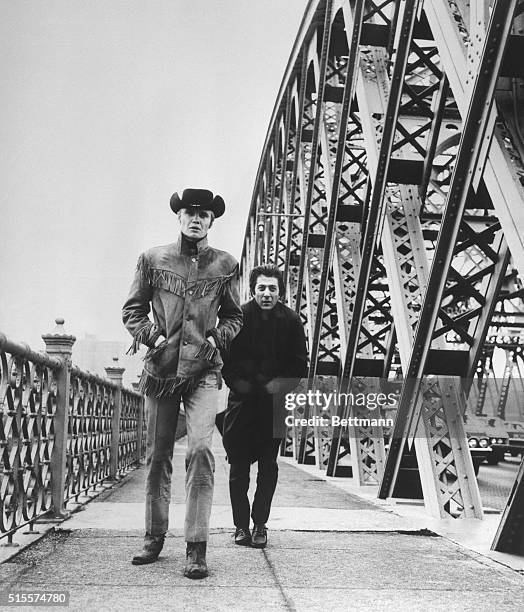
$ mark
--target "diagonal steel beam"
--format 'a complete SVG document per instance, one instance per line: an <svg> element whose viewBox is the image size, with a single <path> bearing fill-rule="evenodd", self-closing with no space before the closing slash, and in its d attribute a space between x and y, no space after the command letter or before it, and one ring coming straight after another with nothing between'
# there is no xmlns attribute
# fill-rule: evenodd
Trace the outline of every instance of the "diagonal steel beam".
<svg viewBox="0 0 524 612"><path fill-rule="evenodd" d="M503 513L502 518L496 533L491 549L496 551L516 554L522 556L524 555L524 458L523 458L520 465L519 471Z"/></svg>
<svg viewBox="0 0 524 612"><path fill-rule="evenodd" d="M327 69L331 27L330 28L332 14L333 0L327 0L325 9L320 60L319 65L319 69L315 115L312 139L311 158L309 168L308 186L304 216L303 231L300 263L299 267L295 309L298 314L300 311L303 288L308 238L309 234L309 223L314 190L315 179L318 157L320 126L323 115L323 103L326 71Z"/></svg>
<svg viewBox="0 0 524 612"><path fill-rule="evenodd" d="M379 152L377 170L374 179L367 217L365 221L365 227L361 251L361 263L357 282L356 295L348 337L348 346L345 357L341 380L341 384L348 385L353 375L359 335L362 323L372 264L375 255L377 243L377 236L385 205L384 197L387 180L387 176L394 140L406 69L415 21L417 16L418 0L406 0L401 22L397 51L394 63L390 89L384 122L384 127Z"/></svg>
<svg viewBox="0 0 524 612"><path fill-rule="evenodd" d="M364 221L365 225L361 245L361 256L358 277L356 281L356 293L347 340L347 347L339 378L339 387L345 392L349 391L359 345L358 343L363 320L373 263L375 259L378 239L378 233L385 205L385 192L389 163L392 153L403 87L417 12L418 0L407 0L401 20L397 49L384 121L384 127L379 150L374 180L369 176ZM327 475L334 475L340 450L342 426L334 426L327 469Z"/></svg>
<svg viewBox="0 0 524 612"><path fill-rule="evenodd" d="M426 196L432 170L441 125L444 114L445 107L449 86L447 78L445 74L443 74L440 81L439 88L436 98L434 108L434 115L430 133L430 136L424 163L423 179L419 189L420 201L424 203Z"/></svg>
<svg viewBox="0 0 524 612"><path fill-rule="evenodd" d="M310 346L310 358L309 381L313 379L316 373L321 330L326 297L326 293L329 271L331 266L333 249L336 236L335 227L338 205L340 187L346 149L345 145L347 136L348 122L351 102L354 96L355 84L358 73L356 69L357 64L364 9L364 0L358 0L355 5L354 24L352 29L351 42L348 56L346 78L344 87L338 137L337 141L338 145L332 181L329 208L329 214L326 229L326 234L323 253L319 293L312 340Z"/></svg>
<svg viewBox="0 0 524 612"><path fill-rule="evenodd" d="M275 190L277 178L280 137L279 121L276 121L273 127L272 146L268 147L268 161L266 165L266 197L263 203L262 212L267 213L267 208L268 202L270 207L270 214L263 217L265 228L264 234L265 238L265 251L264 258L265 262L269 262L271 257L271 252L273 244L273 216L271 213L275 212ZM272 156L273 163L270 162ZM270 177L270 185L268 180ZM270 155L273 151L273 156Z"/></svg>
<svg viewBox="0 0 524 612"><path fill-rule="evenodd" d="M291 85L290 85L287 92L285 109L284 138L283 153L281 171L281 180L280 191L277 209L277 213L286 213L287 191L287 170L288 150L290 146L291 105L292 104ZM283 241L287 236L286 232L289 232L291 217L284 217L284 223L277 217L277 230L275 239L276 245L274 256L274 261L275 265L279 266L279 256L281 247L285 247ZM282 232L285 235L282 237Z"/></svg>
<svg viewBox="0 0 524 612"><path fill-rule="evenodd" d="M507 147L506 137L501 126L497 124L483 175L483 179L491 198L517 269L524 270L524 234L521 229L524 225L524 206L516 205L524 199L524 187L519 180L520 164L514 159ZM462 37L457 30L455 16L450 9L450 3L439 0L425 0L424 9L432 32L437 43L442 64L447 75L460 115L465 118L470 96L470 83L475 73L466 60L467 52ZM499 111L499 119L508 122L503 106ZM522 11L522 1L516 14Z"/></svg>
<svg viewBox="0 0 524 612"><path fill-rule="evenodd" d="M487 334L489 329L504 280L508 264L511 256L505 240L503 240L490 284L485 295L485 305L481 316L477 322L473 335L475 340L470 350L465 383L465 393L468 394L477 366L482 354Z"/></svg>
<svg viewBox="0 0 524 612"><path fill-rule="evenodd" d="M400 463L404 441L417 424L420 411L415 415L417 397L439 310L469 190L474 178L480 153L484 143L492 109L496 84L507 38L512 23L516 0L495 0L485 39L484 48L467 115L453 174L421 313L416 330L411 354L399 403L398 411L384 473L379 492L380 499L391 495Z"/></svg>
<svg viewBox="0 0 524 612"><path fill-rule="evenodd" d="M295 209L295 205L301 152L301 144L303 124L302 117L304 109L307 75L307 54L304 49L301 61L301 67L299 80L298 107L296 114L297 127L295 137L295 147L289 207L289 212L293 213ZM284 286L288 287L288 277L290 264L293 228L293 219L290 217L288 228L286 258L286 263L284 269Z"/></svg>

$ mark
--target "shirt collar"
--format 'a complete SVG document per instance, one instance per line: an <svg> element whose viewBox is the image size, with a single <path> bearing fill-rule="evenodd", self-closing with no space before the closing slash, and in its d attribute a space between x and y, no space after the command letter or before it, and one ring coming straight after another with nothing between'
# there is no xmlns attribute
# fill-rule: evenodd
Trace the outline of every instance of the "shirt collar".
<svg viewBox="0 0 524 612"><path fill-rule="evenodd" d="M184 237L181 232L176 242L176 250L178 254L187 255L191 255L197 253L199 253L208 247L207 236L206 236L197 242L191 241L185 237Z"/></svg>

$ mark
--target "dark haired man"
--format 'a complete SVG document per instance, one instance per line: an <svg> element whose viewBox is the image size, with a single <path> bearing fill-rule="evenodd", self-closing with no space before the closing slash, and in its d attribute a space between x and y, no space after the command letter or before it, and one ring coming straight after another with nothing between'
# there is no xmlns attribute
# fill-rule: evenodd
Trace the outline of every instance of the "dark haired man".
<svg viewBox="0 0 524 612"><path fill-rule="evenodd" d="M169 204L178 217L182 231L176 242L148 250L140 256L130 294L123 308L123 322L134 338L131 352L136 352L141 344L149 346L139 387L146 396L147 440L146 462L148 470L146 485L146 532L143 551L132 559L132 564L139 565L155 562L162 548L167 530L171 491L172 457L180 400L184 402L187 426L185 539L187 543L185 575L190 578L207 577L206 549L214 484L214 458L211 447L221 379L222 353L228 350L231 341L241 328L242 318L238 293L238 264L230 254L207 246L207 234L215 219L223 214L225 206L222 198L202 189L185 189L181 198L175 192ZM152 308L154 323L148 316Z"/></svg>
<svg viewBox="0 0 524 612"><path fill-rule="evenodd" d="M293 389L307 372L307 352L304 331L299 316L278 300L284 293L282 277L278 267L264 264L253 269L250 275L250 289L253 299L242 306L244 321L243 328L231 344L230 354L223 371L230 393L223 426L223 440L230 465L229 487L235 528L235 544L262 548L267 544L267 523L278 476L278 450L285 433L283 395ZM258 462L257 486L251 511L254 527L250 534L250 505L248 497L250 467L252 462Z"/></svg>

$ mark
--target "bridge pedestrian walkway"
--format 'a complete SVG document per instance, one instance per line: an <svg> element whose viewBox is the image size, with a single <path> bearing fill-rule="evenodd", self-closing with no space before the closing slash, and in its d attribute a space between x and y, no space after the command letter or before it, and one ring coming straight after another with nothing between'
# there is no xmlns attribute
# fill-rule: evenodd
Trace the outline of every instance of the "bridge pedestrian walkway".
<svg viewBox="0 0 524 612"><path fill-rule="evenodd" d="M313 473L281 459L279 483L269 523L269 543L265 550L234 546L227 483L228 468L219 436L215 439L216 461L216 489L208 550L209 578L194 582L182 576L186 546L183 539L184 483L184 439L175 448L170 532L160 559L154 564L138 567L130 564L131 556L140 549L143 533L143 507L145 468L139 468L60 525L57 530L0 566L3 590L70 591L70 610L270 610L421 610L477 610L487 607L503 610L524 610L524 576L424 529L423 521L403 516L359 498Z"/></svg>

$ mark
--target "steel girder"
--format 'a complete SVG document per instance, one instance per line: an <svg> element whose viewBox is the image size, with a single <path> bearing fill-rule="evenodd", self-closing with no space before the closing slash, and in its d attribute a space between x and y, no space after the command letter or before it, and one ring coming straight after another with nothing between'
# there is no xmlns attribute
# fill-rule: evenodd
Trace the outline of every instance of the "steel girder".
<svg viewBox="0 0 524 612"><path fill-rule="evenodd" d="M523 458L514 484L502 516L502 518L491 548L496 551L516 554L524 556L524 458Z"/></svg>
<svg viewBox="0 0 524 612"><path fill-rule="evenodd" d="M452 267L452 261L457 252L459 232L466 233L462 220L468 196L475 180L482 154L486 154L485 140L490 141L493 128L492 113L495 89L506 41L512 22L516 2L509 3L496 2L493 7L490 23L486 33L477 76L471 94L470 102L455 163L431 269L418 322L415 331L390 447L379 495L384 498L394 493L395 478L401 463L403 443L410 434L415 435L417 422L423 410L418 398L432 343L436 335L439 316L445 330L448 325L449 314L441 312L449 277L459 275ZM472 484L471 464L466 454L459 451L467 439L461 430L460 412L457 407L443 402L443 408L448 410L444 420L449 429L454 425L456 436L450 431L449 441L453 455L452 462L447 463L445 476L448 491L440 489L441 496L435 502L446 502L437 509L442 514L454 510L448 505L453 500L466 516L483 516L476 483ZM475 341L464 327L453 326L464 342L471 346ZM500 257L486 244L483 253L497 263ZM485 303L483 296L474 294L479 314ZM481 174L477 179L477 190L481 180ZM456 402L461 401L458 390ZM450 479L454 490L448 495L451 490Z"/></svg>
<svg viewBox="0 0 524 612"><path fill-rule="evenodd" d="M486 335L493 335L496 310L509 260L508 242L517 268L523 269L524 255L521 232L522 164L514 137L516 117L508 117L511 94L497 92L502 111L491 110L496 80L515 2L493 2L493 24L488 28L487 3L448 2L444 0L388 1L311 0L308 5L277 98L257 175L241 263L243 294L247 297L247 274L253 265L267 259L284 268L288 303L300 313L306 329L312 359L307 383L311 389L318 377L336 377L339 390L376 388L378 376L402 372L402 397L380 493L384 497L394 494L406 441L413 436L426 506L435 515L481 516L482 511L462 423L465 395L484 351ZM384 447L381 430L313 427L293 431L286 447L299 461L313 462L333 475L349 453L358 483L379 482L384 468ZM426 397L410 381L413 376L431 376ZM472 139L474 112L478 113L484 139ZM466 157L466 145L474 150Z"/></svg>

